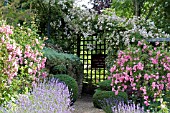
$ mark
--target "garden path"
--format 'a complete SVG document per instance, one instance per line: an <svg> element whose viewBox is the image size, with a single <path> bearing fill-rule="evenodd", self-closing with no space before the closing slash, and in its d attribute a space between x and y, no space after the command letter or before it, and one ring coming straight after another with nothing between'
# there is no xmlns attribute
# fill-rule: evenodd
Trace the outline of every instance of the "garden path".
<svg viewBox="0 0 170 113"><path fill-rule="evenodd" d="M75 110L74 109L73 113L106 113L101 109L96 108L93 106L92 97L92 96L87 94L83 94L81 98L76 101L73 106Z"/></svg>

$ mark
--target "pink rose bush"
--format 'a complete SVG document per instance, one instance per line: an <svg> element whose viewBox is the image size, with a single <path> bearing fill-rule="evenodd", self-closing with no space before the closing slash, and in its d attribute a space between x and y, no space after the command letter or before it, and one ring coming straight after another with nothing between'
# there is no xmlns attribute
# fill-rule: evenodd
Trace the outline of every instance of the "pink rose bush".
<svg viewBox="0 0 170 113"><path fill-rule="evenodd" d="M121 91L126 91L131 95L133 100L136 101L140 98L144 105L149 107L153 102L155 103L157 99L162 98L163 95L165 91L170 89L170 54L166 51L164 42L162 45L158 43L157 42L157 47L154 47L146 42L142 40L143 41L138 41L138 42L137 46L129 46L126 50L118 52L118 57L114 62L114 66L110 68L111 75L112 76L108 77L112 79L112 91L114 91L116 95Z"/></svg>
<svg viewBox="0 0 170 113"><path fill-rule="evenodd" d="M44 58L42 52L40 51L44 48L43 40L39 39L38 38L37 40L38 36L36 33L36 31L32 31L30 28L26 27L19 27L13 28L12 26L6 25L5 26L4 22L0 22L0 76L1 74L0 81L0 103L6 102L13 98L13 97L19 93L23 93L27 91L32 88L32 84L33 85L37 82L40 77L46 77L46 73L41 70L46 67L45 66L46 58ZM31 26L32 28L33 30L33 26Z"/></svg>

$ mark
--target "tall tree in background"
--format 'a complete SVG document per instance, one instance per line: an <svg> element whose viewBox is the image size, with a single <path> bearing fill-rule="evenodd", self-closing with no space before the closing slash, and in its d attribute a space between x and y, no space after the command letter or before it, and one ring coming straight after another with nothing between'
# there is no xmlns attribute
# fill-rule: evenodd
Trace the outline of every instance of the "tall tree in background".
<svg viewBox="0 0 170 113"><path fill-rule="evenodd" d="M130 18L134 16L144 17L146 20L149 19L150 19L155 22L156 26L159 28L161 28L168 33L170 33L170 0L112 0L112 3L111 10L115 12L118 16Z"/></svg>
<svg viewBox="0 0 170 113"><path fill-rule="evenodd" d="M33 20L34 14L32 8L31 10L31 6L32 0L3 0L5 1L0 1L0 19L2 19L6 20L8 24L12 25L16 26L15 25L19 23L22 24L25 20L28 24L29 23Z"/></svg>

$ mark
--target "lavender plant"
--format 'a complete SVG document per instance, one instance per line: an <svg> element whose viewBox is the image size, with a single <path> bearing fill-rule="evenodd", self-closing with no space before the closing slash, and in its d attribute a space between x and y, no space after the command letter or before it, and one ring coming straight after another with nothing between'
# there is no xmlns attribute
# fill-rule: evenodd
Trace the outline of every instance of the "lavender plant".
<svg viewBox="0 0 170 113"><path fill-rule="evenodd" d="M104 99L102 102L101 100L102 108L106 113L145 113L144 110L143 106L142 108L138 105L136 105L133 103L129 101L128 103L123 102L121 98L115 98L117 99L113 98L106 98L108 99Z"/></svg>
<svg viewBox="0 0 170 113"><path fill-rule="evenodd" d="M2 112L5 113L42 113L72 113L70 112L74 109L70 106L71 99L70 101L70 96L68 88L65 84L54 80L52 80L46 83L45 82L38 84L40 85L35 86L32 92L25 95L20 95L18 99L14 102L16 103L14 105L11 101L6 108L2 107L0 107L0 113ZM11 108L12 106L12 110Z"/></svg>
<svg viewBox="0 0 170 113"><path fill-rule="evenodd" d="M122 102L121 102L116 106L112 107L112 113L145 113L143 106L142 109L139 105L135 105L134 103L125 104Z"/></svg>

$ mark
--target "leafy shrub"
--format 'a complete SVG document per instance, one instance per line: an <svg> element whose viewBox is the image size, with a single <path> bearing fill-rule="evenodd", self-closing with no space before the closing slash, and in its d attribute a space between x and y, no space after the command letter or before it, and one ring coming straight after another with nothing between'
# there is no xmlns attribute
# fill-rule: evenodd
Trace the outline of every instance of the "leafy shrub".
<svg viewBox="0 0 170 113"><path fill-rule="evenodd" d="M83 71L82 63L80 61L79 57L76 56L76 55L64 53L61 53L53 49L49 48L44 48L44 54L47 58L47 60L46 64L47 68L51 69L50 73L53 74L67 74L73 77L75 77L77 76L75 75L80 75L78 76L77 77L78 77L81 76Z"/></svg>
<svg viewBox="0 0 170 113"><path fill-rule="evenodd" d="M106 99L113 98L116 100L121 101L127 102L128 98L127 94L125 92L121 92L117 95L115 95L115 93L111 91L105 91L97 90L93 96L93 102L94 106L98 108L102 108L102 101ZM113 105L116 103L112 103Z"/></svg>
<svg viewBox="0 0 170 113"><path fill-rule="evenodd" d="M77 82L79 91L79 95L81 95L82 88L83 74L83 66L80 60L80 58L75 55L71 54L61 53L53 49L49 48L44 48L44 55L47 57L46 68L50 70L49 73L54 75L57 74L65 74L69 75L74 78Z"/></svg>
<svg viewBox="0 0 170 113"><path fill-rule="evenodd" d="M46 73L42 72L42 70L45 66L46 58L43 57L42 50L44 45L43 44L43 40L41 39L37 39L39 38L36 32L37 32L34 25L30 26L30 28L25 26L17 27L13 28L12 26L6 25L4 21L0 21L0 38L1 36L0 43L0 76L1 74L0 81L0 104L1 104L8 101L13 98L13 97L19 93L24 93L31 89L32 87L37 81L40 77L45 77Z"/></svg>
<svg viewBox="0 0 170 113"><path fill-rule="evenodd" d="M99 82L99 88L102 90L111 91L112 89L111 84L111 80L105 80L101 82Z"/></svg>
<svg viewBox="0 0 170 113"><path fill-rule="evenodd" d="M51 71L53 73L66 73L67 69L66 66L61 64L62 65L57 65L52 68Z"/></svg>
<svg viewBox="0 0 170 113"><path fill-rule="evenodd" d="M19 95L19 98L15 101L14 105L12 102L9 102L7 108L1 107L0 111L4 113L31 113L29 112L34 113L71 113L72 109L73 110L70 106L71 101L70 100L70 96L68 87L63 83L57 81L53 79L47 83L44 82L39 84L38 86L34 87L32 92L24 95Z"/></svg>
<svg viewBox="0 0 170 113"><path fill-rule="evenodd" d="M78 96L78 87L77 83L74 78L70 77L69 75L63 74L56 74L58 75L53 75L52 77L59 80L59 81L64 83L68 86L69 90L69 91L71 94L71 98L72 102L75 102L77 100Z"/></svg>
<svg viewBox="0 0 170 113"><path fill-rule="evenodd" d="M163 43L161 46L157 41L156 46L158 47L154 47L143 40L142 41L138 41L138 45L136 46L129 46L127 49L123 51L119 51L117 60L113 62L116 64L109 70L112 74L112 89L117 95L119 91L125 91L130 89L130 91L132 94L132 99L136 102L140 99L139 101L147 107L152 107L154 110L158 105L157 106L156 103L160 104L160 102L158 99L162 98L163 93L164 95L165 89L168 90L170 89L170 72L169 74L170 68L170 55L166 49L166 45ZM155 106L148 106L152 104L151 103L155 104ZM152 108L148 108L146 109L150 109Z"/></svg>

